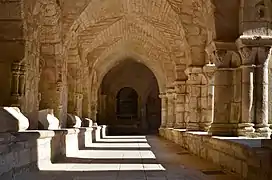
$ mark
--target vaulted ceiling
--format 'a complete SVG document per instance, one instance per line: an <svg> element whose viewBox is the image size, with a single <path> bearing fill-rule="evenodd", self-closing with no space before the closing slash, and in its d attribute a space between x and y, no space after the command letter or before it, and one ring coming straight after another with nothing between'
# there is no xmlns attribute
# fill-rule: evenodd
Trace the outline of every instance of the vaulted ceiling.
<svg viewBox="0 0 272 180"><path fill-rule="evenodd" d="M160 78L164 77L162 81L165 86L170 85L178 77L175 71L176 65L192 65L190 64L200 65L205 63L205 46L208 40L208 31L205 23L209 17L208 1L200 0L120 0L115 1L87 0L79 0L77 1L67 0L63 2L63 12L62 14L64 23L65 37L67 42L72 43L71 41L77 40L77 45L81 54L80 57L87 60L89 65L93 70L97 71L98 79L103 77L110 69L121 61L126 57L136 58L152 70L156 77Z"/></svg>

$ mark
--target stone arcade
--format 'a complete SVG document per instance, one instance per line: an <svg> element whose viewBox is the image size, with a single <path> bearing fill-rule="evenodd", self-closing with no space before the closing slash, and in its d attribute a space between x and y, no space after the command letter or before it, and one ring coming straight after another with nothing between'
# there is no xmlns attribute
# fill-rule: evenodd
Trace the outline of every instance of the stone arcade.
<svg viewBox="0 0 272 180"><path fill-rule="evenodd" d="M0 179L20 179L20 175L31 171L53 171L55 161L61 157L68 157L78 153L81 147L94 146L94 142L110 142L112 137L107 135L114 135L124 141L136 136L126 137L121 135L138 135L138 146L145 135L157 134L177 144L183 149L207 161L222 167L228 172L233 172L242 178L272 180L272 143L270 139L272 118L272 0L106 0L0 0L0 173ZM154 136L146 136L151 138L151 144L156 141ZM49 160L53 169L46 169ZM74 168L68 169L62 170L73 172Z"/></svg>

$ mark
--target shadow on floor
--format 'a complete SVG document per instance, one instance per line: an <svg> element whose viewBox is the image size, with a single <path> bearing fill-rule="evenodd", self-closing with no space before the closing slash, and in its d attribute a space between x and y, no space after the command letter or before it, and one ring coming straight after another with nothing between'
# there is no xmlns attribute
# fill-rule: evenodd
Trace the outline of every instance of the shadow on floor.
<svg viewBox="0 0 272 180"><path fill-rule="evenodd" d="M168 141L163 140L155 136L124 136L124 139L120 136L112 137L106 136L106 137L97 142L93 143L92 146L80 148L78 151L67 153L65 157L61 157L53 163L49 162L40 167L38 172L33 172L25 173L13 178L16 180L27 180L31 179L46 180L54 180L58 179L73 180L156 180L170 180L174 179L191 180L197 180L216 179L224 180L225 177L215 178L223 175L215 174L209 175L205 174L203 170L213 170L213 172L219 171L218 167L210 164L191 155L185 150ZM231 180L236 180L232 176ZM230 177L226 176L229 180Z"/></svg>

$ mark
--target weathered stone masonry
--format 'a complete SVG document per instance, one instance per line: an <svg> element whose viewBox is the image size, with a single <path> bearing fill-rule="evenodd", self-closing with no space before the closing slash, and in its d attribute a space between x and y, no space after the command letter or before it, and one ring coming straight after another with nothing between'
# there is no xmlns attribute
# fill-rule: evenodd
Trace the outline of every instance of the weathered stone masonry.
<svg viewBox="0 0 272 180"><path fill-rule="evenodd" d="M4 125L0 132L58 129L70 127L77 128L91 119L96 122L111 125L118 124L116 102L118 91L126 86L137 92L137 113L134 121L130 124L125 121L121 126L133 126L141 133L145 133L149 127L161 125L160 134L188 147L188 143L180 142L193 140L199 142L202 137L187 138L188 133L182 134L181 130L193 133L197 131L214 136L235 136L269 138L271 131L270 127L272 123L271 115L272 103L271 96L272 20L272 0L148 0L144 1L134 0L99 1L81 0L0 0L0 106L5 107L14 106L20 108L7 108L20 117L27 116L29 123L28 129L17 127L15 123L25 123L17 119L0 118ZM208 143L207 152L212 143ZM149 118L155 121L150 123ZM2 108L5 115L6 110Z"/></svg>

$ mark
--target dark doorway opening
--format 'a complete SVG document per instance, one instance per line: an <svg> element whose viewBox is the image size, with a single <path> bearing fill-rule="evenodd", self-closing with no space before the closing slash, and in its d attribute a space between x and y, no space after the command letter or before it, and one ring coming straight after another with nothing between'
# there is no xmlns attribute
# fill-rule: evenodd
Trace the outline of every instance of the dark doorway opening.
<svg viewBox="0 0 272 180"><path fill-rule="evenodd" d="M98 123L108 125L109 135L142 135L151 134L158 130L161 119L161 110L160 106L161 102L159 98L159 88L157 80L154 74L149 68L133 59L128 58L115 65L105 74L99 91L98 92Z"/></svg>
<svg viewBox="0 0 272 180"><path fill-rule="evenodd" d="M120 119L134 119L138 117L138 96L137 92L133 89L129 87L124 87L126 88L122 88L118 93L116 98L117 106L116 104L117 110L117 118Z"/></svg>

